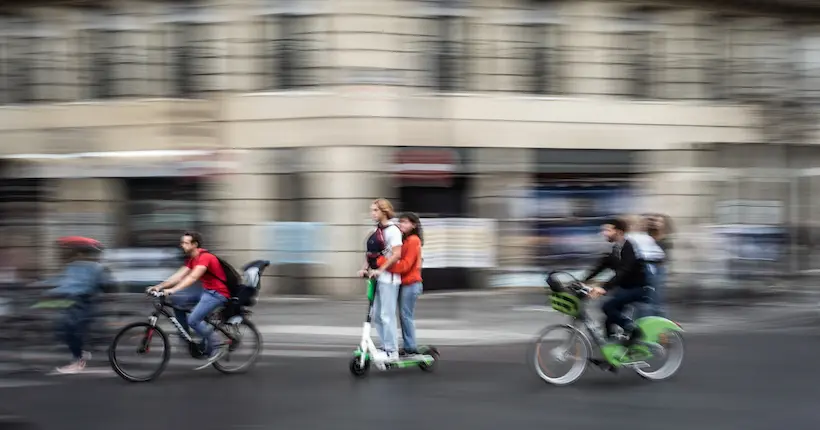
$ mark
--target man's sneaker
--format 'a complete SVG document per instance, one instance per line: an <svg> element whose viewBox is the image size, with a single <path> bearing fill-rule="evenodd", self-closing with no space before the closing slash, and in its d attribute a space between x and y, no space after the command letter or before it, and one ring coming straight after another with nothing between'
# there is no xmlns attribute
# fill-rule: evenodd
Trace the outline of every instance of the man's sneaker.
<svg viewBox="0 0 820 430"><path fill-rule="evenodd" d="M82 360L84 360L86 362L90 361L92 357L92 353L88 351L82 351Z"/></svg>
<svg viewBox="0 0 820 430"><path fill-rule="evenodd" d="M227 347L224 345L219 345L213 350L208 359L206 363L195 369L196 370L200 370L210 366L224 357L227 352Z"/></svg>
<svg viewBox="0 0 820 430"><path fill-rule="evenodd" d="M77 374L82 373L86 366L86 361L83 359L79 359L65 366L59 367L54 370L54 374Z"/></svg>

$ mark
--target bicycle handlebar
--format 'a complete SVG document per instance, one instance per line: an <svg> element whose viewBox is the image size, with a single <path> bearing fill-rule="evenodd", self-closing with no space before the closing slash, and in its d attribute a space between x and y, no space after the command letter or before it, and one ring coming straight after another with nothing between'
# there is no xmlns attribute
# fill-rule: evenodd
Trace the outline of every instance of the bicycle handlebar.
<svg viewBox="0 0 820 430"><path fill-rule="evenodd" d="M570 273L565 271L550 271L547 276L548 279L552 277L556 274L563 274L571 278L573 280L566 287L575 293L581 294L585 296L589 295L592 292L593 288L587 285L583 282L578 279Z"/></svg>

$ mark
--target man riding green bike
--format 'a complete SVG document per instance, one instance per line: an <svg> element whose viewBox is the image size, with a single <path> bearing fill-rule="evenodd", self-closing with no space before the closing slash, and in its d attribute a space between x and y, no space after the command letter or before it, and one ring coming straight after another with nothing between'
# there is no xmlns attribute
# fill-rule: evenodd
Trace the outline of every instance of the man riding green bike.
<svg viewBox="0 0 820 430"><path fill-rule="evenodd" d="M664 260L665 254L650 236L643 234L629 234L629 224L622 218L615 218L603 224L601 230L603 235L613 246L612 251L601 259L597 266L590 272L584 281L592 287L589 298L596 298L607 294L612 297L601 308L606 316L605 327L607 337L612 337L612 325L621 327L627 337L623 346L629 346L642 337L641 329L631 319L624 315L624 309L631 304L647 301L652 284L651 280L656 270L656 264ZM605 269L612 269L616 274L602 285L590 281Z"/></svg>

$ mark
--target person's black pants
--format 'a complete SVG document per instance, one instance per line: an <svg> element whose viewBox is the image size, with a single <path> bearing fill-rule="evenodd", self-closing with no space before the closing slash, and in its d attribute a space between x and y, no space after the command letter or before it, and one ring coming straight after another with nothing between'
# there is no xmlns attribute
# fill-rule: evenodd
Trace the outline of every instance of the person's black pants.
<svg viewBox="0 0 820 430"><path fill-rule="evenodd" d="M613 324L619 326L626 331L632 331L632 321L625 316L623 311L626 306L633 303L646 302L648 299L648 293L646 288L640 287L638 288L619 288L612 293L611 297L602 307L602 312L606 315L605 326L608 334L610 334L610 328Z"/></svg>
<svg viewBox="0 0 820 430"><path fill-rule="evenodd" d="M60 340L66 343L74 359L79 360L82 356L82 352L85 336L93 315L93 307L90 299L85 298L77 299L75 303L64 311L62 316L58 321L58 336Z"/></svg>

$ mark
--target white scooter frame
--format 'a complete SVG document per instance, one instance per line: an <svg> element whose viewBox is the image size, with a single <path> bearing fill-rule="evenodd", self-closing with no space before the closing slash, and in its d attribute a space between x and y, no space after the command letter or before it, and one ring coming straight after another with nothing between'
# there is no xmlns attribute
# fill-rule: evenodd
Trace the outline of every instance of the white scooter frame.
<svg viewBox="0 0 820 430"><path fill-rule="evenodd" d="M402 357L397 360L386 360L380 357L380 352L376 347L371 337L372 313L377 290L375 279L369 279L367 284L368 308L366 320L363 325L362 338L359 346L355 351L350 363L350 371L355 376L362 377L366 375L372 362L380 371L395 368L418 367L425 371L432 371L435 363L439 358L438 350L434 347L428 346L419 346L419 353Z"/></svg>

